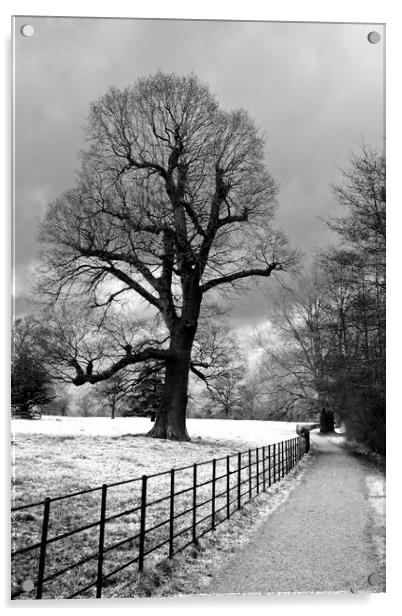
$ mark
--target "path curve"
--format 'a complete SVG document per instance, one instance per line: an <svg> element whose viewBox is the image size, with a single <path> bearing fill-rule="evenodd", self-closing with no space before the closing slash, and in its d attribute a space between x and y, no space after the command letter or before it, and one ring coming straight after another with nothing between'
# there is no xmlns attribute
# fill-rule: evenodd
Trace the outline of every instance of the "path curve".
<svg viewBox="0 0 402 616"><path fill-rule="evenodd" d="M343 436L327 437L312 433L312 446L314 454L314 462L294 488L285 502L273 512L251 537L247 544L228 561L223 568L215 570L206 594L244 594L331 592L383 592L385 588L385 567L381 553L385 531L383 511L384 504L383 475L372 465L346 451L343 446Z"/></svg>

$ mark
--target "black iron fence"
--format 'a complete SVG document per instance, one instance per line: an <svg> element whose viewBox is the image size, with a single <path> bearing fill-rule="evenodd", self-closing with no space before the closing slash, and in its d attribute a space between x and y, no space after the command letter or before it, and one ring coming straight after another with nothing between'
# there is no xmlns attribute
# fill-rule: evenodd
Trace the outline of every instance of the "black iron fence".
<svg viewBox="0 0 402 616"><path fill-rule="evenodd" d="M117 583L128 582L134 578L126 576L133 565L141 572L145 561L151 566L165 557L170 557L192 545L196 546L201 537L215 528L253 498L284 477L309 449L306 440L299 436L292 439L191 465L76 492L12 508L12 598L36 599L49 598L100 597ZM77 525L80 520L86 524Z"/></svg>

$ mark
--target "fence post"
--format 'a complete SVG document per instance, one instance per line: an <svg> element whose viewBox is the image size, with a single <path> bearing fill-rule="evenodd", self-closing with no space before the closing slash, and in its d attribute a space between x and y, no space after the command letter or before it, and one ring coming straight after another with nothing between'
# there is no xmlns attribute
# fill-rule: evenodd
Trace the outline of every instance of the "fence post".
<svg viewBox="0 0 402 616"><path fill-rule="evenodd" d="M226 480L226 488L227 494L226 505L227 517L229 520L230 514L230 461L229 454L226 459L226 469L227 473Z"/></svg>
<svg viewBox="0 0 402 616"><path fill-rule="evenodd" d="M276 444L273 444L273 483L277 482L276 481Z"/></svg>
<svg viewBox="0 0 402 616"><path fill-rule="evenodd" d="M169 558L173 558L174 549L173 551L174 533L174 507L175 485L175 470L173 467L170 472L170 507L169 530Z"/></svg>
<svg viewBox="0 0 402 616"><path fill-rule="evenodd" d="M271 485L271 445L268 445L268 487L272 486Z"/></svg>
<svg viewBox="0 0 402 616"><path fill-rule="evenodd" d="M265 493L266 489L266 461L265 446L263 446L263 452L262 450L263 458L263 490Z"/></svg>
<svg viewBox="0 0 402 616"><path fill-rule="evenodd" d="M276 468L277 474L276 481L279 481L281 476L281 469L280 456L281 446L279 441L277 444L276 450L277 456L277 463Z"/></svg>
<svg viewBox="0 0 402 616"><path fill-rule="evenodd" d="M284 463L284 443L282 440L281 445L281 452L282 470L282 474L281 478L283 478L285 474Z"/></svg>
<svg viewBox="0 0 402 616"><path fill-rule="evenodd" d="M198 464L194 463L193 468L193 512L192 529L192 533L193 543L197 543L196 530L196 526L197 512L196 514L197 506L197 490L196 492L197 486L197 465Z"/></svg>
<svg viewBox="0 0 402 616"><path fill-rule="evenodd" d="M252 458L252 453L250 448L248 452L249 463L248 467L249 473L249 495L250 501L252 498L252 468L251 464Z"/></svg>
<svg viewBox="0 0 402 616"><path fill-rule="evenodd" d="M104 555L104 542L105 528L106 506L107 484L102 484L101 503L100 521L99 532L99 536L98 559L97 576L96 593L96 598L101 598L102 590L103 563Z"/></svg>
<svg viewBox="0 0 402 616"><path fill-rule="evenodd" d="M285 443L285 466L286 474L288 474L290 469L289 468L289 443L288 439Z"/></svg>
<svg viewBox="0 0 402 616"><path fill-rule="evenodd" d="M146 516L146 509L147 487L147 476L143 474L142 479L141 501L140 520L140 528L139 559L139 570L141 573L143 569L144 555L145 534Z"/></svg>
<svg viewBox="0 0 402 616"><path fill-rule="evenodd" d="M283 478L287 473L287 441L284 441L283 444Z"/></svg>
<svg viewBox="0 0 402 616"><path fill-rule="evenodd" d="M287 472L287 441L284 441L283 444L283 476L284 478Z"/></svg>
<svg viewBox="0 0 402 616"><path fill-rule="evenodd" d="M277 445L278 467L277 465L277 480L278 482L281 478L281 443L280 441Z"/></svg>
<svg viewBox="0 0 402 616"><path fill-rule="evenodd" d="M237 491L237 508L240 509L241 507L241 457L242 455L240 451L238 454L238 467L237 471L238 475L238 482L237 486L238 490Z"/></svg>
<svg viewBox="0 0 402 616"><path fill-rule="evenodd" d="M45 567L46 551L47 541L48 527L50 508L50 499L51 498L47 497L44 502L44 509L42 526L41 543L40 547L39 564L37 581L36 594L36 599L42 599L42 594L44 574Z"/></svg>
<svg viewBox="0 0 402 616"><path fill-rule="evenodd" d="M212 461L212 527L211 525L212 530L215 530L215 503L216 481L216 460L215 457Z"/></svg>
<svg viewBox="0 0 402 616"><path fill-rule="evenodd" d="M259 494L259 451L257 446L256 451L256 482L257 494Z"/></svg>

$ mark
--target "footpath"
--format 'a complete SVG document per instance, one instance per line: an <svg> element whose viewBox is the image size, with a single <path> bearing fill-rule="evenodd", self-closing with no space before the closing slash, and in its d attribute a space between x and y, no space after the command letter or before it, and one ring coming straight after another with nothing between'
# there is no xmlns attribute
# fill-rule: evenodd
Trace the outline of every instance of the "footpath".
<svg viewBox="0 0 402 616"><path fill-rule="evenodd" d="M385 591L385 476L373 465L347 451L343 446L343 436L326 437L312 432L311 439L314 461L283 503L271 513L246 544L226 562L223 568L214 571L211 584L206 590L206 594L245 594L335 592L348 593Z"/></svg>

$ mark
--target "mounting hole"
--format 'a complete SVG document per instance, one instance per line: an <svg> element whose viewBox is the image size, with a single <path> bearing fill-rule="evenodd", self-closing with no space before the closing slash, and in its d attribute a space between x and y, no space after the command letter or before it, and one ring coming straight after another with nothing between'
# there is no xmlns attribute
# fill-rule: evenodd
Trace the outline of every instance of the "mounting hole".
<svg viewBox="0 0 402 616"><path fill-rule="evenodd" d="M374 573L373 573L368 577L368 581L370 585L374 586L380 584L381 582L381 576L376 572Z"/></svg>
<svg viewBox="0 0 402 616"><path fill-rule="evenodd" d="M31 579L27 579L22 582L21 587L24 592L29 592L33 590L34 588L34 583Z"/></svg>
<svg viewBox="0 0 402 616"><path fill-rule="evenodd" d="M30 24L26 24L22 26L20 30L22 35L26 37L30 37L33 36L34 32L34 27Z"/></svg>
<svg viewBox="0 0 402 616"><path fill-rule="evenodd" d="M378 32L374 31L371 31L367 36L368 41L372 44L376 44L380 42L381 38L381 36Z"/></svg>

